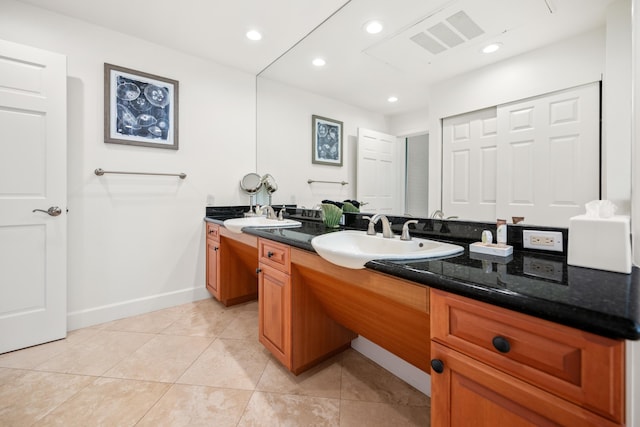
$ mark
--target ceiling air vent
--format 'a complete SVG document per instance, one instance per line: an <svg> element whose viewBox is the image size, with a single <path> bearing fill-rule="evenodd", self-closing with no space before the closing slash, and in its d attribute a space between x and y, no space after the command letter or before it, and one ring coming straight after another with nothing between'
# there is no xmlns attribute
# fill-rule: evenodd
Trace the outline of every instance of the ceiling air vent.
<svg viewBox="0 0 640 427"><path fill-rule="evenodd" d="M425 33L421 32L411 37L411 40L430 52L435 55L447 49L445 47L434 39Z"/></svg>
<svg viewBox="0 0 640 427"><path fill-rule="evenodd" d="M449 49L468 41L485 33L464 11L460 11L447 18L443 21L429 27L427 30L429 34L425 32L421 32L411 37L411 40L430 52L435 55Z"/></svg>

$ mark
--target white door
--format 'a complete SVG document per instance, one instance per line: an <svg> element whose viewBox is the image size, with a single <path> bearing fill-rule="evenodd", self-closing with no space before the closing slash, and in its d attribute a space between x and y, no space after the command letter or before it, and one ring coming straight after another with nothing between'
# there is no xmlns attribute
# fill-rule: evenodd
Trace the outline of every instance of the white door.
<svg viewBox="0 0 640 427"><path fill-rule="evenodd" d="M496 107L443 119L443 143L442 210L446 217L455 216L462 219L488 221L494 221L496 213L497 130L496 115Z"/></svg>
<svg viewBox="0 0 640 427"><path fill-rule="evenodd" d="M66 336L66 144L66 56L0 40L0 353L62 338ZM51 214L33 210L40 209L47 211L51 208Z"/></svg>
<svg viewBox="0 0 640 427"><path fill-rule="evenodd" d="M525 223L564 227L568 226L570 217L584 213L584 203L599 198L600 127L599 100L599 83L593 83L526 100L499 106L497 111L499 143L498 147L497 218L509 219L513 216L525 216Z"/></svg>
<svg viewBox="0 0 640 427"><path fill-rule="evenodd" d="M570 217L584 212L584 203L599 198L599 82L582 86L444 119L442 132L443 162L442 208L446 216L457 216L461 218L492 222L499 218L509 220L514 216L525 217L525 223L562 227L567 227Z"/></svg>
<svg viewBox="0 0 640 427"><path fill-rule="evenodd" d="M403 211L403 188L400 177L403 173L398 162L398 142L395 136L386 134L371 130L359 128L358 133L357 160L357 184L356 189L358 201L366 203L360 210L365 212L401 215Z"/></svg>

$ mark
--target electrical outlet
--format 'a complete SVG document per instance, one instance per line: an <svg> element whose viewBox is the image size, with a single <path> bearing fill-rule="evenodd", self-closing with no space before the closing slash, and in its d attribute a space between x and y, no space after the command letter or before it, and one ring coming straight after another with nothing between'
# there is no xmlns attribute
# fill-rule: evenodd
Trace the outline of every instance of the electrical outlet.
<svg viewBox="0 0 640 427"><path fill-rule="evenodd" d="M528 275L561 282L563 278L563 264L559 262L524 256L523 259L523 270L524 274Z"/></svg>
<svg viewBox="0 0 640 427"><path fill-rule="evenodd" d="M560 232L532 230L523 230L523 244L524 248L545 250L561 252L563 251L562 233Z"/></svg>

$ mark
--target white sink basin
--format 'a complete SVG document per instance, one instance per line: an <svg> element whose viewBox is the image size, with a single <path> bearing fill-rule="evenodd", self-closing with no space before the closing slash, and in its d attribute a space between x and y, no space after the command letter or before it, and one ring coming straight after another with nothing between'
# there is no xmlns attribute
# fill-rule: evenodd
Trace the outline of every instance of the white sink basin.
<svg viewBox="0 0 640 427"><path fill-rule="evenodd" d="M346 230L330 233L315 237L311 241L312 246L321 257L332 263L345 267L355 269L363 268L367 262L376 259L396 260L429 258L453 255L465 251L462 246L414 237L409 241L401 241L398 235L393 238L383 238L381 233L374 235L367 235L365 231Z"/></svg>
<svg viewBox="0 0 640 427"><path fill-rule="evenodd" d="M228 219L223 222L224 226L231 231L237 233L241 233L243 227L266 228L284 228L297 227L301 226L301 222L289 219L280 220L268 219L265 217L258 216L254 217L248 217Z"/></svg>

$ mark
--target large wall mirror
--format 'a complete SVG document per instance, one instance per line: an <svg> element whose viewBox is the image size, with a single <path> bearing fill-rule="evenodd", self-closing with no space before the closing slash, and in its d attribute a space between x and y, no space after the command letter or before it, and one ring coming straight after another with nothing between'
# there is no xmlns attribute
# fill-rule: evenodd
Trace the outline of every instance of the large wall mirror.
<svg viewBox="0 0 640 427"><path fill-rule="evenodd" d="M341 200L356 198L357 144L358 129L371 129L404 138L428 134L428 155L423 166L429 174L424 186L428 199L425 213L443 208L443 200L452 197L443 192L443 119L527 100L577 87L601 82L602 148L600 171L595 170L598 192L618 205L621 213L629 210L630 182L631 4L628 0L410 0L351 0L284 55L260 73L257 79L257 173L271 173L281 185L273 203L291 203L311 207L325 199ZM343 123L344 160L342 167L312 164L312 115L326 117ZM531 224L566 226L569 218L561 215L558 219L546 217ZM384 30L377 34L368 34L364 27L371 20L381 21ZM501 49L492 54L481 54L482 47L495 42ZM403 161L397 174L404 175L406 153L403 146L398 155ZM500 156L496 168L507 168L510 163L509 156ZM311 64L317 57L327 62L322 68ZM581 164L577 157L566 164ZM397 97L397 102L388 102L389 97ZM564 156L571 156L571 150L564 150ZM309 180L326 182L308 184Z"/></svg>

